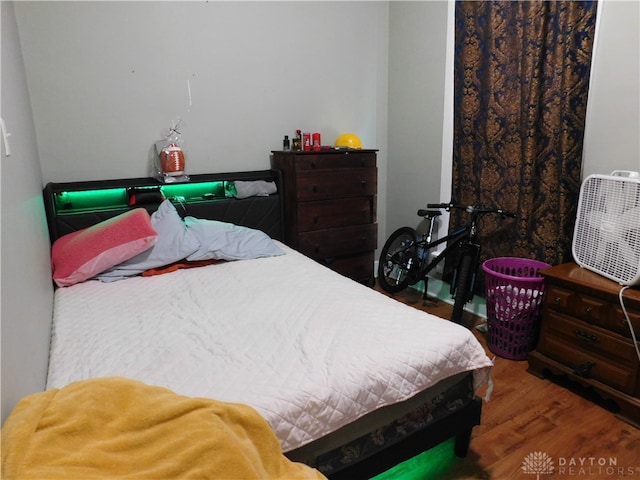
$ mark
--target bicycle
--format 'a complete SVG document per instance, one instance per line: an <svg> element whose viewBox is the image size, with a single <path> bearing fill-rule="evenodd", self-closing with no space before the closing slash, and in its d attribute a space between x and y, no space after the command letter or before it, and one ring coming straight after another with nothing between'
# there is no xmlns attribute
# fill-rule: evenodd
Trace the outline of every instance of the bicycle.
<svg viewBox="0 0 640 480"><path fill-rule="evenodd" d="M458 255L450 288L450 292L454 300L451 320L462 325L462 316L465 304L472 300L479 268L481 250L478 232L478 222L481 217L488 214L499 214L503 218L509 217L516 218L515 214L499 208L490 208L478 206L465 206L451 202L449 203L428 204L426 209L419 209L417 214L427 220L428 227L425 233L421 235L412 227L401 227L391 234L382 248L378 266L378 278L382 289L391 294L397 293L424 279L425 285L424 297L426 301L428 275L439 263L454 253ZM470 223L447 235L432 242L432 236L435 220L441 213L441 209L448 211L454 209L463 210L470 215ZM430 260L429 255L431 249L446 242L448 243L439 255Z"/></svg>

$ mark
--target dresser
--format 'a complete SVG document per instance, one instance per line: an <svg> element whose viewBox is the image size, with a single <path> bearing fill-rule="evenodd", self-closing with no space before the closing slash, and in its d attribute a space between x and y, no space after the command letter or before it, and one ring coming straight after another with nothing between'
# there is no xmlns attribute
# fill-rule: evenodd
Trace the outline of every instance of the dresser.
<svg viewBox="0 0 640 480"><path fill-rule="evenodd" d="M316 151L272 151L271 166L283 172L285 208L285 241L291 247L336 271L359 282L372 285L374 281L374 254L377 247L376 203L377 183L376 150L330 150Z"/></svg>
<svg viewBox="0 0 640 480"><path fill-rule="evenodd" d="M640 364L626 320L618 298L621 285L571 262L539 271L545 278L545 295L542 309L539 339L535 350L528 354L528 371L540 377L561 375L597 393L603 400L612 403L618 417L640 428ZM624 304L638 341L640 338L640 288L634 287L625 290L623 294Z"/></svg>

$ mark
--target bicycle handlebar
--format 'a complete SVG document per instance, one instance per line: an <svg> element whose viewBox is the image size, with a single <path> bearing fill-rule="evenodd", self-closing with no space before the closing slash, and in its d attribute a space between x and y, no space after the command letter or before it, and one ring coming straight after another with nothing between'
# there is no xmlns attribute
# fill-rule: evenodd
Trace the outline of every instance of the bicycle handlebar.
<svg viewBox="0 0 640 480"><path fill-rule="evenodd" d="M439 209L443 209L449 211L453 209L463 210L471 214L484 214L495 213L505 217L517 218L516 214L500 208L485 207L479 206L467 206L450 202L448 203L427 204L427 208Z"/></svg>

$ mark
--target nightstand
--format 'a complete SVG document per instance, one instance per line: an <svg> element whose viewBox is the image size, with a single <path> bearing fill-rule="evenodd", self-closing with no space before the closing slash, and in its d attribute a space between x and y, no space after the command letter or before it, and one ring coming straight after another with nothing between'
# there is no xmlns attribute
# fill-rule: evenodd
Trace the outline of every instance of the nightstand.
<svg viewBox="0 0 640 480"><path fill-rule="evenodd" d="M614 403L619 417L636 426L640 426L640 364L629 328L619 301L620 285L602 276L581 267L574 263L567 263L539 271L545 278L545 295L542 309L540 335L536 349L528 355L529 372L541 377L551 374L565 376L570 380L596 392L600 397ZM637 337L640 333L640 291L636 286L625 290L623 296L624 304Z"/></svg>

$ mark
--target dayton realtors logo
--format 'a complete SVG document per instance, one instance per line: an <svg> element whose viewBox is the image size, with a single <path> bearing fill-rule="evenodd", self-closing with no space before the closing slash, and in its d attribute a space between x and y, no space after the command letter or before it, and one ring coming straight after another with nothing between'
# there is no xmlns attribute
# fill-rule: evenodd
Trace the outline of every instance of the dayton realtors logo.
<svg viewBox="0 0 640 480"><path fill-rule="evenodd" d="M540 475L546 475L554 472L554 465L550 456L543 452L533 452L525 457L521 469L527 474L536 474L536 480L540 480Z"/></svg>
<svg viewBox="0 0 640 480"><path fill-rule="evenodd" d="M541 475L550 475L557 472L557 478L565 477L600 478L604 476L608 478L623 478L640 477L640 466L623 466L619 465L616 457L558 457L556 466L552 457L544 452L532 452L524 458L521 468L525 474L529 474L536 475L536 480L540 480Z"/></svg>

